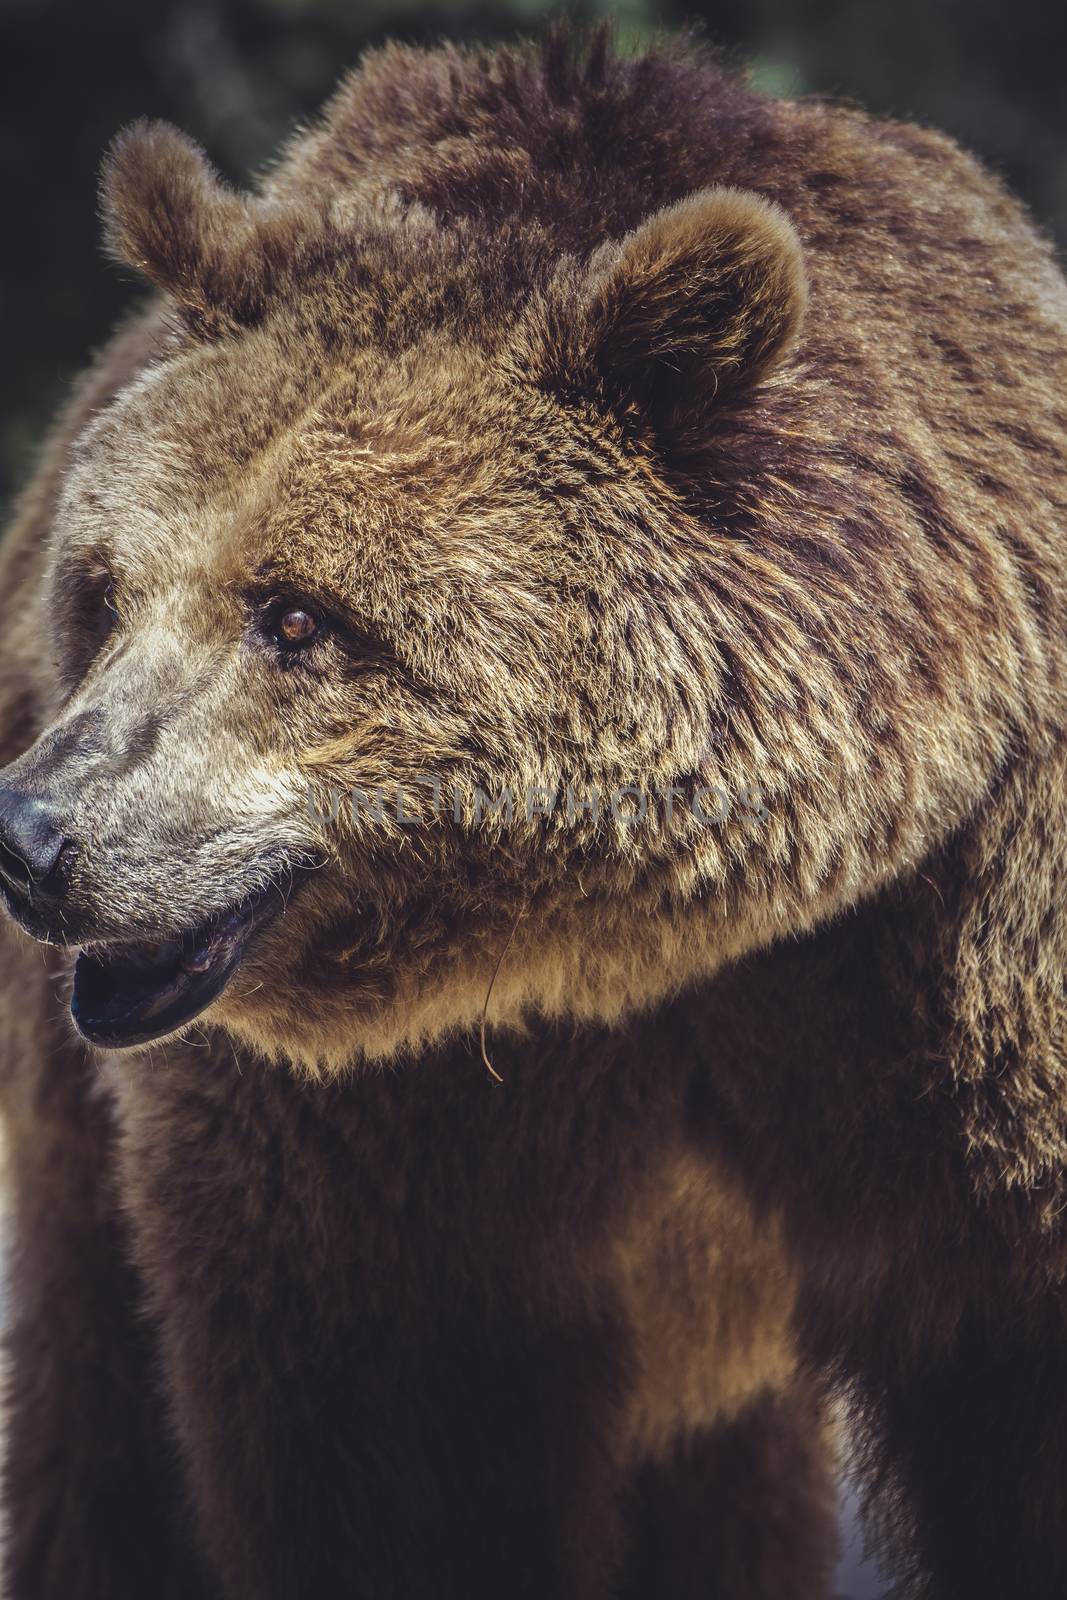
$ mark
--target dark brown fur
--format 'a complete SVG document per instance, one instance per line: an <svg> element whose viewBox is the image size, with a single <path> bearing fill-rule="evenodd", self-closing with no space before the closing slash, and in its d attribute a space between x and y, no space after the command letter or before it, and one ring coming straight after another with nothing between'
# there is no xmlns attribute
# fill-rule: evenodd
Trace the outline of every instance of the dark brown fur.
<svg viewBox="0 0 1067 1600"><path fill-rule="evenodd" d="M556 33L542 47L492 53L386 51L365 63L254 196L226 192L184 137L154 125L122 136L104 174L108 242L168 296L116 339L61 424L3 551L5 782L43 785L60 765L81 772L69 826L93 841L69 874L63 940L160 939L226 904L268 844L325 859L196 1030L133 1058L94 1056L68 1037L32 946L6 933L7 1107L17 1225L8 1489L10 1593L18 1598L220 1593L228 1597L781 1597L825 1595L832 1550L825 1384L847 1390L865 1441L873 1522L916 1597L1057 1600L1067 1589L1067 1103L1064 706L1067 293L1047 246L998 184L942 136L815 103L766 102L694 51L625 59ZM766 816L635 829L616 817L481 819L471 793L537 781L548 787L757 790ZM415 827L311 827L298 787L413 785L428 771L460 784L465 805ZM254 635L263 593L325 595L345 625L305 677L277 670ZM118 632L101 646L85 611L101 562L114 573ZM471 1042L491 984L495 1085Z"/></svg>

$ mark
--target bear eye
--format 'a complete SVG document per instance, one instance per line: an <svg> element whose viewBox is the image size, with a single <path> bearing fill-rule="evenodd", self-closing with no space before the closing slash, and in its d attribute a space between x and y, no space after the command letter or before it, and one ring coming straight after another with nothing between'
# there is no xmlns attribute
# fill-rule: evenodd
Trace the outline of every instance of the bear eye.
<svg viewBox="0 0 1067 1600"><path fill-rule="evenodd" d="M285 641L290 644L304 643L312 637L317 630L317 621L306 611L299 608L293 608L282 614L278 624L278 632Z"/></svg>
<svg viewBox="0 0 1067 1600"><path fill-rule="evenodd" d="M321 622L317 613L304 603L287 601L276 605L269 621L270 632L276 644L283 650L290 653L304 649L314 642L321 632Z"/></svg>

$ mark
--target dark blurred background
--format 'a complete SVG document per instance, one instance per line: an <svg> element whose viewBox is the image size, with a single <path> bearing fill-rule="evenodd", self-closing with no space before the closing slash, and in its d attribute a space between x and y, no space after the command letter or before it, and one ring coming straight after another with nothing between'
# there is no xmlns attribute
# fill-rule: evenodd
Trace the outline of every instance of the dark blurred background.
<svg viewBox="0 0 1067 1600"><path fill-rule="evenodd" d="M340 72L369 45L389 37L425 42L441 36L492 40L536 27L554 8L543 0L442 0L427 6L404 0L14 0L0 0L0 127L7 221L0 282L6 376L0 396L0 510L27 471L44 424L70 377L104 338L132 289L101 257L95 214L96 171L101 152L118 126L143 113L172 119L195 135L226 174L237 180L265 159L282 136L319 105ZM1067 6L1045 0L704 0L704 5L647 0L579 0L568 9L581 18L612 14L627 42L694 22L751 69L758 84L778 94L816 93L856 99L879 111L942 125L992 163L1024 195L1046 227L1067 244Z"/></svg>

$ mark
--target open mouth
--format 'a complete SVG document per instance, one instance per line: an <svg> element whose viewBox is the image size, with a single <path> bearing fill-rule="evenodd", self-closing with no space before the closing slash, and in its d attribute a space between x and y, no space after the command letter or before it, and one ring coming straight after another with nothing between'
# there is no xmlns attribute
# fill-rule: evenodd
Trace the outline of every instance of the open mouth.
<svg viewBox="0 0 1067 1600"><path fill-rule="evenodd" d="M220 995L239 966L251 939L280 913L285 903L276 883L176 939L158 943L107 944L82 950L75 967L71 1013L78 1030L93 1044L109 1048L123 1048L152 1041L189 1023Z"/></svg>

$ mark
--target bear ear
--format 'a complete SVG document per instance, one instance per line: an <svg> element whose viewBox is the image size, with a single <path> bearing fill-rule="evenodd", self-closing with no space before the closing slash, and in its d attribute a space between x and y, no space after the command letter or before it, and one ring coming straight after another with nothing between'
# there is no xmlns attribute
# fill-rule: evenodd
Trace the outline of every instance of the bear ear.
<svg viewBox="0 0 1067 1600"><path fill-rule="evenodd" d="M577 283L573 278L542 324L538 381L561 392L593 391L611 409L651 430L665 450L698 444L701 430L713 410L762 381L782 362L798 336L806 307L807 290L801 245L784 212L752 192L719 188L700 191L652 216L619 243L601 248Z"/></svg>
<svg viewBox="0 0 1067 1600"><path fill-rule="evenodd" d="M249 268L255 254L246 248L255 233L251 200L225 187L196 143L168 123L141 121L122 131L112 143L102 167L101 199L106 245L115 258L137 269L175 298L186 320L197 331L213 335L227 326L253 320L266 287Z"/></svg>

